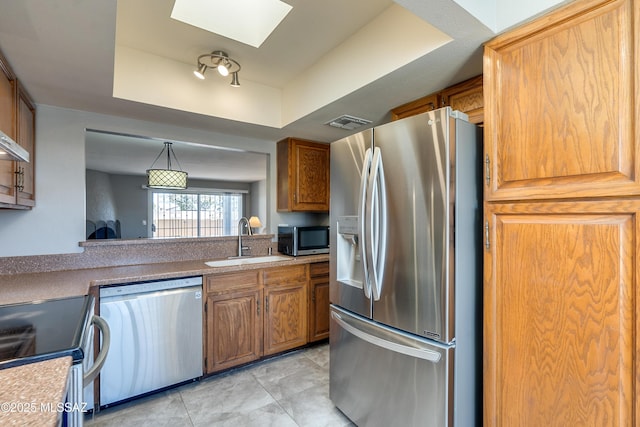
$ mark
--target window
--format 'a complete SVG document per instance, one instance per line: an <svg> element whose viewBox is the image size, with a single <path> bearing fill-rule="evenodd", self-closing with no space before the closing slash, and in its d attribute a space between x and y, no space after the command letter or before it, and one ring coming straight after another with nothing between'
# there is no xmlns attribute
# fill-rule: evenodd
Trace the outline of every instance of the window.
<svg viewBox="0 0 640 427"><path fill-rule="evenodd" d="M214 193L152 192L152 237L197 237L224 236L236 234L236 226L243 213L243 195L239 193Z"/></svg>

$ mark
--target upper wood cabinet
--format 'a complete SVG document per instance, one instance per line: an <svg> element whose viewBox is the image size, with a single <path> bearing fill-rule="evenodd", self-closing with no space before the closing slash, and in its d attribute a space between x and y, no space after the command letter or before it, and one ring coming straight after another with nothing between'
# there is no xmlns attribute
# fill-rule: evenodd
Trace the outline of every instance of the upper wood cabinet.
<svg viewBox="0 0 640 427"><path fill-rule="evenodd" d="M16 136L16 87L17 83L14 75L6 60L0 52L0 130L15 140ZM0 163L0 204L16 204L16 186L15 165L15 161L2 160Z"/></svg>
<svg viewBox="0 0 640 427"><path fill-rule="evenodd" d="M292 138L288 138L277 143L277 211L298 211L328 212L330 197L330 145Z"/></svg>
<svg viewBox="0 0 640 427"><path fill-rule="evenodd" d="M492 201L505 200L640 195L640 127L637 123L640 112L640 81L638 74L640 40L638 36L638 3L631 0L609 1L577 1L553 14L498 37L486 44L484 60L485 94L485 141L486 182L485 198Z"/></svg>
<svg viewBox="0 0 640 427"><path fill-rule="evenodd" d="M440 97L438 93L434 93L402 105L391 110L392 116L392 120L397 120L412 116L439 108L440 102Z"/></svg>
<svg viewBox="0 0 640 427"><path fill-rule="evenodd" d="M17 205L28 207L33 207L35 203L35 118L36 114L34 105L26 91L18 80L17 89L17 125L16 142L28 151L31 159L28 163L22 162L14 162L17 169Z"/></svg>
<svg viewBox="0 0 640 427"><path fill-rule="evenodd" d="M451 106L453 110L457 110L467 114L469 118L469 122L477 124L483 123L484 119L483 77L484 76L480 75L445 89L439 93L440 99L440 107Z"/></svg>
<svg viewBox="0 0 640 427"><path fill-rule="evenodd" d="M462 112L468 115L470 123L480 124L484 121L483 80L483 76L480 75L457 84L438 92L397 107L391 110L392 116L392 120L397 120L446 106L450 106L454 109Z"/></svg>
<svg viewBox="0 0 640 427"><path fill-rule="evenodd" d="M35 181L34 176L35 166L35 127L36 111L34 105L22 84L17 80L5 58L0 54L0 129L28 152L31 160L27 162L0 160L0 208L29 209L35 205Z"/></svg>

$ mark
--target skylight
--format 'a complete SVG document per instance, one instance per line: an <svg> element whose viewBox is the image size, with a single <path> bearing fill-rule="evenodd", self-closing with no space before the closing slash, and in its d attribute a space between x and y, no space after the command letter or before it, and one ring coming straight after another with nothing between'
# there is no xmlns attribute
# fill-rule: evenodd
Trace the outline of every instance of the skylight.
<svg viewBox="0 0 640 427"><path fill-rule="evenodd" d="M176 0L171 14L171 18L238 41L258 48L280 23L293 7L279 0Z"/></svg>

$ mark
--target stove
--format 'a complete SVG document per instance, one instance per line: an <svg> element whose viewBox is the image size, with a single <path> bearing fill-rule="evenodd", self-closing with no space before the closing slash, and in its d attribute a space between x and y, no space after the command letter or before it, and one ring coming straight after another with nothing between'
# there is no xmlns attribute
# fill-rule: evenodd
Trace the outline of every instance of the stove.
<svg viewBox="0 0 640 427"><path fill-rule="evenodd" d="M64 356L71 356L74 364L82 363L87 349L90 320L93 314L94 298L90 295L70 298L55 299L0 306L0 369L2 369Z"/></svg>

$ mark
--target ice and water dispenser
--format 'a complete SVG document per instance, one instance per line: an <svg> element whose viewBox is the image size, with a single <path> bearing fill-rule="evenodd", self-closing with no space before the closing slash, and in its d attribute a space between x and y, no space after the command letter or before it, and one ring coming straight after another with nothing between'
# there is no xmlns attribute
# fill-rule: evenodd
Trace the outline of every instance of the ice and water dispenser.
<svg viewBox="0 0 640 427"><path fill-rule="evenodd" d="M337 221L336 264L336 278L340 283L362 289L363 287L363 273L362 260L360 254L358 216L340 216Z"/></svg>

